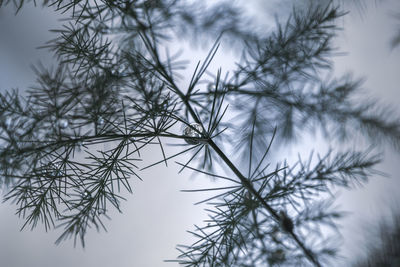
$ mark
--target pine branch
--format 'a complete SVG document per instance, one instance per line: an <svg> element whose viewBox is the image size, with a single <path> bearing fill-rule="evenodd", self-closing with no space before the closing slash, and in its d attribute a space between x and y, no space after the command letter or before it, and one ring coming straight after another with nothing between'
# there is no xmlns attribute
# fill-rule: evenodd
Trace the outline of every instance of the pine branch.
<svg viewBox="0 0 400 267"><path fill-rule="evenodd" d="M4 200L16 202L18 215L25 219L24 227L35 227L41 222L46 229L63 227L64 231L56 243L72 238L84 244L88 227L105 230L104 219L111 207L118 210L124 193L132 193L131 177L142 180L139 171L184 155L188 155L180 167L229 183L219 187L182 190L188 192L216 192L212 196L200 202L210 204L208 225L191 232L198 240L192 245L179 247L181 254L176 261L185 266L256 266L266 264L312 264L320 267L326 258L333 257L337 250L321 236L320 225L335 226L335 220L343 213L328 210L330 201L317 201L318 196L329 194L333 186L350 187L367 183L381 157L365 152L350 152L309 159L290 166L285 162L270 170L270 163L266 163L274 137L290 139L306 126L315 124L324 127L342 125L346 120L375 140L382 136L394 144L399 144L399 127L397 122L383 119L384 112L375 116L376 104L352 105L351 98L361 84L348 76L322 83L319 72L331 69L330 57L334 51L330 43L337 29L334 21L345 14L331 5L312 5L305 13L295 10L285 24L278 23L275 31L266 36L246 34L241 23L232 23L232 18L240 18L236 8L222 4L212 7L209 14L197 14L191 19L180 1L60 1L45 2L65 11L72 11L72 18L64 28L54 31L60 36L44 46L54 52L61 62L55 70L47 70L40 65L34 69L38 77L37 85L26 92L26 99L13 91L0 96L0 137L3 143L0 149L1 182L10 186ZM196 65L187 89L181 87L179 72L187 63L179 59L179 53L172 56L162 52L168 40L175 37L186 21L195 29L211 36L216 33L209 29L215 27L218 37L204 60ZM221 70L205 78L222 41L222 35L229 35L246 44L243 56L232 75L223 77ZM158 161L141 166L143 150L155 145L161 154ZM183 147L180 151L170 154L164 140L178 140ZM242 150L236 152L241 162L237 163L226 153L238 143ZM232 108L237 117L228 123L225 116ZM214 172L215 162L226 169L226 174ZM174 132L177 125L184 126L183 134ZM232 15L231 19L221 15L225 12ZM101 148L102 144L107 144L109 149ZM21 7L24 1L15 1ZM201 84L208 84L203 90Z"/></svg>

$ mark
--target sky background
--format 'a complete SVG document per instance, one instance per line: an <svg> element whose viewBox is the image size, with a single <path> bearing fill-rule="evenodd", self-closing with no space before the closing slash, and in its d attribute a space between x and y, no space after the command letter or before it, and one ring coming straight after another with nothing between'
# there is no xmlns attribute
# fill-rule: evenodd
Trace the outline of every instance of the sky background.
<svg viewBox="0 0 400 267"><path fill-rule="evenodd" d="M0 205L0 266L12 267L83 266L89 267L118 266L136 266L141 267L178 266L174 263L163 263L164 259L174 259L178 254L174 247L178 244L189 244L191 239L186 230L191 230L193 225L201 222L206 216L202 206L193 206L195 202L204 199L204 195L178 192L179 190L204 187L209 184L208 179L203 177L190 178L189 170L178 175L178 167L172 163L168 168L158 166L142 172L143 182L133 180L133 195L126 195L128 201L122 203L123 215L116 212L110 212L111 221L106 221L108 232L98 233L94 230L89 231L86 241L86 248L73 247L73 242L67 241L58 246L53 243L61 232L56 230L46 233L41 225L32 231L26 230L19 232L24 220L14 215L16 207L8 203ZM379 97L383 103L399 106L400 58L400 47L391 51L389 42L396 30L396 22L391 15L393 11L400 10L400 3L396 0L387 0L375 5L371 0L363 12L350 6L350 14L338 22L344 29L339 35L336 41L338 49L348 55L334 58L336 77L347 71L352 71L356 77L365 77L365 96ZM0 13L0 92L14 88L18 88L22 91L35 83L35 75L29 66L40 61L46 65L51 65L53 61L52 55L46 51L35 49L54 36L47 30L60 27L59 16L49 9L35 8L31 5L26 5L16 17L11 7L1 7ZM390 147L384 147L385 161L376 168L386 172L391 178L375 177L364 188L350 191L340 191L338 199L341 208L354 213L341 223L344 242L341 251L348 259L336 264L341 265L362 254L365 241L372 238L370 228L379 218L387 216L388 209L395 203L399 203L400 197L398 191L400 184L400 156ZM278 6L283 17L290 1L275 1L249 0L238 3L245 3L245 9L267 27L273 20L273 14ZM318 135L305 137L301 144L291 147L283 153L288 159L297 157L298 152L308 154L312 148L322 153L328 149L326 143ZM221 48L212 66L213 71L222 65L223 70L228 70L234 60L231 53ZM207 52L197 49L185 50L183 57L190 58L193 64ZM154 158L159 152L151 149L146 156ZM353 147L362 148L363 144L354 139ZM185 72L190 74L190 68Z"/></svg>

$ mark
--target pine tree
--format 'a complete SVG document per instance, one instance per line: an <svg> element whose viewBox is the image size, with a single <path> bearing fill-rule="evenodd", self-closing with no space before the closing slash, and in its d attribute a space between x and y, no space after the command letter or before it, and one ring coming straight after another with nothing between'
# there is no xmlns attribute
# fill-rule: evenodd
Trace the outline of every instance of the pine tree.
<svg viewBox="0 0 400 267"><path fill-rule="evenodd" d="M4 199L18 205L17 214L25 219L24 227L34 228L41 222L47 230L60 226L65 230L56 243L72 238L83 244L88 227L105 228L103 221L110 209L119 209L123 194L131 191L130 178L142 179L140 171L158 164L168 165L175 157L185 155L186 161L180 164L182 168L226 182L224 187L187 190L218 192L203 202L211 205L207 224L192 231L197 241L191 245L179 246L180 255L176 261L185 266L209 266L322 265L336 255L335 239L326 235L325 226L331 227L335 236L335 226L342 213L333 207L333 197L328 198L332 186L349 188L366 182L381 158L373 150L337 152L333 150L324 156L307 157L290 166L285 160L273 167L268 163L272 142L284 144L297 139L298 133L323 129L327 140L344 140L355 134L361 134L373 145L385 141L400 149L400 123L388 115L391 110L376 105L374 101L361 101L357 98L363 82L350 76L326 79L326 74L332 72L331 58L335 52L331 44L337 30L336 20L346 13L333 4L312 4L305 10L294 10L286 22L278 22L273 32L249 31L249 19L243 16L239 8L224 2L209 7L177 0L85 1L53 0L42 3L73 14L62 29L54 31L59 35L43 47L54 52L60 63L53 71L37 65L38 85L22 94L12 90L0 95L0 123L2 143L0 150L1 183L6 192ZM215 40L206 58L195 66L189 86L181 86L180 70L187 66L178 54L168 55L169 40ZM220 46L221 42L235 43L239 59L232 73L211 73L207 70ZM142 152L153 146L160 147L160 160L156 162L142 157ZM170 155L166 143L172 140L181 148L178 153ZM227 152L234 150L241 157L234 161ZM14 1L17 8L22 8L24 1ZM100 144L108 144L102 150Z"/></svg>

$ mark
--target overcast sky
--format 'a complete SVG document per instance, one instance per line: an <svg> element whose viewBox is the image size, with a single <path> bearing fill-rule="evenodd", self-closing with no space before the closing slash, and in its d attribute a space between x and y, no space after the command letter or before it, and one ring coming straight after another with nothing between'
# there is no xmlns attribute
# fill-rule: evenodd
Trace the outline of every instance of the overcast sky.
<svg viewBox="0 0 400 267"><path fill-rule="evenodd" d="M186 230L191 230L193 224L201 222L206 216L202 206L192 205L205 197L201 195L181 193L178 190L205 186L207 182L200 177L189 179L189 172L178 175L176 166L172 165L168 169L163 166L156 167L143 173L144 182L133 181L133 195L127 196L128 201L122 204L123 214L111 212L112 221L105 222L109 233L89 231L86 249L73 248L73 242L65 242L58 246L53 245L61 231L44 232L43 228L39 226L33 231L18 231L23 224L23 220L14 215L16 207L8 203L0 205L0 265L8 267L84 266L88 267L125 266L151 267L166 266L178 266L173 263L163 263L164 259L174 259L177 255L175 244L191 242ZM394 10L400 10L400 3L396 0L386 0L377 6L371 5L361 16L359 11L354 10L340 22L344 29L336 41L340 51L348 52L347 56L335 58L336 73L340 74L350 70L357 76L363 76L367 78L365 85L367 93L381 98L383 102L399 106L400 58L400 47L391 51L389 44L390 39L395 32L395 21L389 14ZM52 56L44 50L35 49L53 37L47 30L57 27L59 17L50 10L27 6L15 17L11 8L0 8L0 89L3 92L14 87L23 90L34 84L35 77L29 65L40 61L47 64L52 62ZM396 176L400 171L400 156L387 147L385 153L385 160L377 169L384 170L392 178L374 178L365 188L349 192L342 192L338 201L344 209L355 213L342 223L344 240L343 253L351 259L362 253L363 238L368 238L368 232L363 228L385 214L387 206L397 198L400 177ZM326 145L321 139L313 140L307 139L299 145L290 149L286 154L289 158L313 148L323 151L327 149ZM263 0L247 0L247 7L266 23L271 16L271 8L265 5ZM224 69L229 68L229 53L225 54L221 52L214 62L224 62ZM196 51L199 60L204 53ZM195 57L191 53L185 52L186 56ZM149 156L159 151L149 151ZM213 68L217 69L220 64L214 64Z"/></svg>

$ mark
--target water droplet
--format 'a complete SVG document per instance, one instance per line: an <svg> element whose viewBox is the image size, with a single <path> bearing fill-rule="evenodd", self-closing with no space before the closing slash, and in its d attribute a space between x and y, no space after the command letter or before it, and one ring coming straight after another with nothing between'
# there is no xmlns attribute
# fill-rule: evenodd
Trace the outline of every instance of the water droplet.
<svg viewBox="0 0 400 267"><path fill-rule="evenodd" d="M67 128L69 124L67 119L59 119L58 122L59 127L62 129L63 129Z"/></svg>
<svg viewBox="0 0 400 267"><path fill-rule="evenodd" d="M84 148L86 144L84 141L79 141L76 143L76 147L80 152L83 148L84 150Z"/></svg>
<svg viewBox="0 0 400 267"><path fill-rule="evenodd" d="M215 91L215 87L216 88L214 83L209 83L207 86L208 93L209 92L211 92Z"/></svg>
<svg viewBox="0 0 400 267"><path fill-rule="evenodd" d="M86 199L90 199L91 198L91 194L89 190L85 190L83 194L84 198Z"/></svg>
<svg viewBox="0 0 400 267"><path fill-rule="evenodd" d="M104 119L100 116L98 117L96 123L97 121L97 125L103 125L105 123Z"/></svg>
<svg viewBox="0 0 400 267"><path fill-rule="evenodd" d="M185 138L185 141L189 144L198 144L202 141L194 139L197 138L201 139L202 135L203 132L204 134L204 130L202 126L198 123L191 123L190 125L186 125L185 130L184 128L183 135L185 136L192 137L190 138Z"/></svg>

